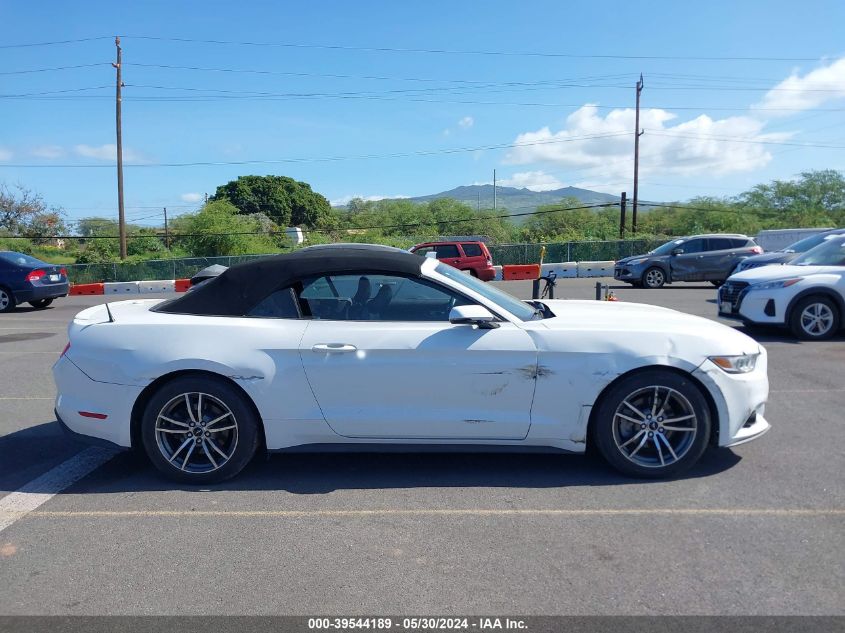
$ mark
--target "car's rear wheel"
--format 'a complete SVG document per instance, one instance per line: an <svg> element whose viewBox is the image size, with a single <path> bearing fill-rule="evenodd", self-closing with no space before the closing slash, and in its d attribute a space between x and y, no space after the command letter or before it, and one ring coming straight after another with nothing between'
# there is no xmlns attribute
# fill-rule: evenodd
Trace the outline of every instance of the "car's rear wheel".
<svg viewBox="0 0 845 633"><path fill-rule="evenodd" d="M840 316L838 307L834 301L828 297L820 295L803 298L792 308L789 319L790 329L796 337L805 340L824 340L832 337L839 328L840 322Z"/></svg>
<svg viewBox="0 0 845 633"><path fill-rule="evenodd" d="M237 388L222 379L206 376L183 376L166 383L156 391L147 404L142 419L142 439L146 453L157 469L169 478L186 483L213 483L225 480L238 474L254 456L259 444L258 422L252 408Z"/></svg>
<svg viewBox="0 0 845 633"><path fill-rule="evenodd" d="M606 393L597 407L591 428L591 438L602 455L611 465L624 474L637 477L652 478L668 477L681 473L697 462L707 447L710 434L711 420L709 407L699 387L689 379L673 371L656 369L638 373L622 380Z"/></svg>
<svg viewBox="0 0 845 633"><path fill-rule="evenodd" d="M643 287L653 289L661 288L665 284L666 278L664 271L658 267L652 267L645 271L642 278Z"/></svg>
<svg viewBox="0 0 845 633"><path fill-rule="evenodd" d="M16 302L13 294L7 289L3 287L0 287L0 313L9 312L15 309Z"/></svg>
<svg viewBox="0 0 845 633"><path fill-rule="evenodd" d="M28 302L31 306L37 309L43 309L47 307L52 304L53 300L52 297L48 299L42 299Z"/></svg>

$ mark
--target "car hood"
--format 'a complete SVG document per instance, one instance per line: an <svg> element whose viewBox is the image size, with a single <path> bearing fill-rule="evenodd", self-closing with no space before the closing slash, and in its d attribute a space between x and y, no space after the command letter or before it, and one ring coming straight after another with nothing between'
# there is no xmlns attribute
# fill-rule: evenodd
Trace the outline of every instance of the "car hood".
<svg viewBox="0 0 845 633"><path fill-rule="evenodd" d="M634 260L643 258L654 259L660 259L666 257L662 255L656 255L647 253L645 254L635 255L627 257L621 259L616 262L618 264L625 264L629 262Z"/></svg>
<svg viewBox="0 0 845 633"><path fill-rule="evenodd" d="M786 264L786 265L775 267L761 267L743 271L732 275L728 280L735 281L752 283L818 274L830 273L843 274L845 267L841 266L814 266L792 265Z"/></svg>
<svg viewBox="0 0 845 633"><path fill-rule="evenodd" d="M662 341L665 347L676 349L683 356L755 353L761 348L756 341L735 329L712 320L687 314L670 309L646 304L587 300L543 300L557 316L539 321L549 330L565 330L571 332L593 333L597 339L611 339L624 340L626 345L646 348L655 346L655 342Z"/></svg>
<svg viewBox="0 0 845 633"><path fill-rule="evenodd" d="M778 251L766 253L749 257L743 260L745 262L756 265L765 264L786 263L797 257L801 253Z"/></svg>

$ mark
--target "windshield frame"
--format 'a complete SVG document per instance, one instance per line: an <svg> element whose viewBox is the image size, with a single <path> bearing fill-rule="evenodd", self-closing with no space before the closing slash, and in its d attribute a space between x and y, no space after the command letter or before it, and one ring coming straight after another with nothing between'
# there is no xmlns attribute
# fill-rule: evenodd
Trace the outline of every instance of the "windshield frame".
<svg viewBox="0 0 845 633"><path fill-rule="evenodd" d="M845 235L845 234L823 231L822 232L803 238L783 248L781 252L803 254L822 244L827 240L837 236L838 235ZM794 247L796 247L806 242L809 243L815 242L811 247L806 248L802 246L803 250Z"/></svg>
<svg viewBox="0 0 845 633"><path fill-rule="evenodd" d="M464 293L483 304L492 304L497 312L502 312L521 322L526 322L534 320L537 314L537 308L490 284L448 265L428 257L422 268L423 275L449 286Z"/></svg>
<svg viewBox="0 0 845 633"><path fill-rule="evenodd" d="M667 242L649 252L648 254L661 256L666 255L670 255L673 250L682 246L689 238L678 238Z"/></svg>
<svg viewBox="0 0 845 633"><path fill-rule="evenodd" d="M827 237L817 246L807 251L789 263L795 266L845 266L845 235ZM834 257L838 251L839 256L838 263L826 263L823 259L829 256Z"/></svg>

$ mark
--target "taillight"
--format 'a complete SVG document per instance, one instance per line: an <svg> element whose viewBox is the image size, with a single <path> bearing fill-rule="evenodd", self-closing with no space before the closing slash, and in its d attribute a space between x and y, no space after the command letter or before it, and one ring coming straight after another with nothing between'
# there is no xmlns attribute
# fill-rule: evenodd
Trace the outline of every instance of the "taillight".
<svg viewBox="0 0 845 633"><path fill-rule="evenodd" d="M43 270L38 269L30 272L26 277L26 281L33 282L43 278L47 273Z"/></svg>
<svg viewBox="0 0 845 633"><path fill-rule="evenodd" d="M763 251L762 247L758 246L754 246L750 251L756 254L761 254L764 252Z"/></svg>
<svg viewBox="0 0 845 633"><path fill-rule="evenodd" d="M69 341L64 348L60 356L65 356L70 348L71 344Z"/></svg>
<svg viewBox="0 0 845 633"><path fill-rule="evenodd" d="M487 266L491 266L493 265L492 260L489 256L486 261L487 261Z"/></svg>
<svg viewBox="0 0 845 633"><path fill-rule="evenodd" d="M62 267L64 268L60 268L60 274L66 277L67 276L67 272L66 268Z"/></svg>

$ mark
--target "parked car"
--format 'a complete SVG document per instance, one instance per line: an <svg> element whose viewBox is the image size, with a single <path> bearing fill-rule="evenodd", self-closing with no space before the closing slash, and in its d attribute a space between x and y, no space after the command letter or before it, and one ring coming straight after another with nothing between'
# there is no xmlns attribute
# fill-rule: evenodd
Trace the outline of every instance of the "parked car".
<svg viewBox="0 0 845 633"><path fill-rule="evenodd" d="M820 340L830 338L842 327L845 313L845 235L830 237L817 246L784 265L760 267L744 271L731 276L718 292L718 310L720 316L742 320L749 324L787 326L796 337L807 340Z"/></svg>
<svg viewBox="0 0 845 633"><path fill-rule="evenodd" d="M238 474L258 450L325 450L326 445L353 450L407 450L411 447L557 450L582 453L592 445L618 470L637 477L673 476L695 463L709 445L730 446L755 439L770 429L763 412L768 393L766 350L755 341L731 327L664 308L632 303L552 300L524 302L447 264L396 249L365 245L325 245L237 265L178 298L122 301L91 307L77 314L69 328L69 346L53 367L57 387L56 414L61 426L81 436L125 447L143 447L153 464L166 476L192 483L216 482Z"/></svg>
<svg viewBox="0 0 845 633"><path fill-rule="evenodd" d="M437 260L461 270L467 271L472 275L484 281L490 281L496 278L491 255L486 245L479 241L445 241L443 242L429 242L416 245L409 250L413 253L423 256L433 253Z"/></svg>
<svg viewBox="0 0 845 633"><path fill-rule="evenodd" d="M614 270L614 278L632 285L655 289L676 281L709 281L718 287L734 270L739 262L746 258L763 252L753 239L741 234L711 234L683 237L666 243L647 254L628 257L616 262Z"/></svg>
<svg viewBox="0 0 845 633"><path fill-rule="evenodd" d="M787 264L791 262L802 254L822 243L826 239L833 236L845 234L845 229L832 229L802 239L790 245L783 249L749 257L741 261L737 267L736 272L769 265L778 264Z"/></svg>
<svg viewBox="0 0 845 633"><path fill-rule="evenodd" d="M0 251L0 313L12 311L18 305L26 302L35 308L42 309L50 305L55 298L67 296L69 287L66 268L46 263L26 254L10 251Z"/></svg>

